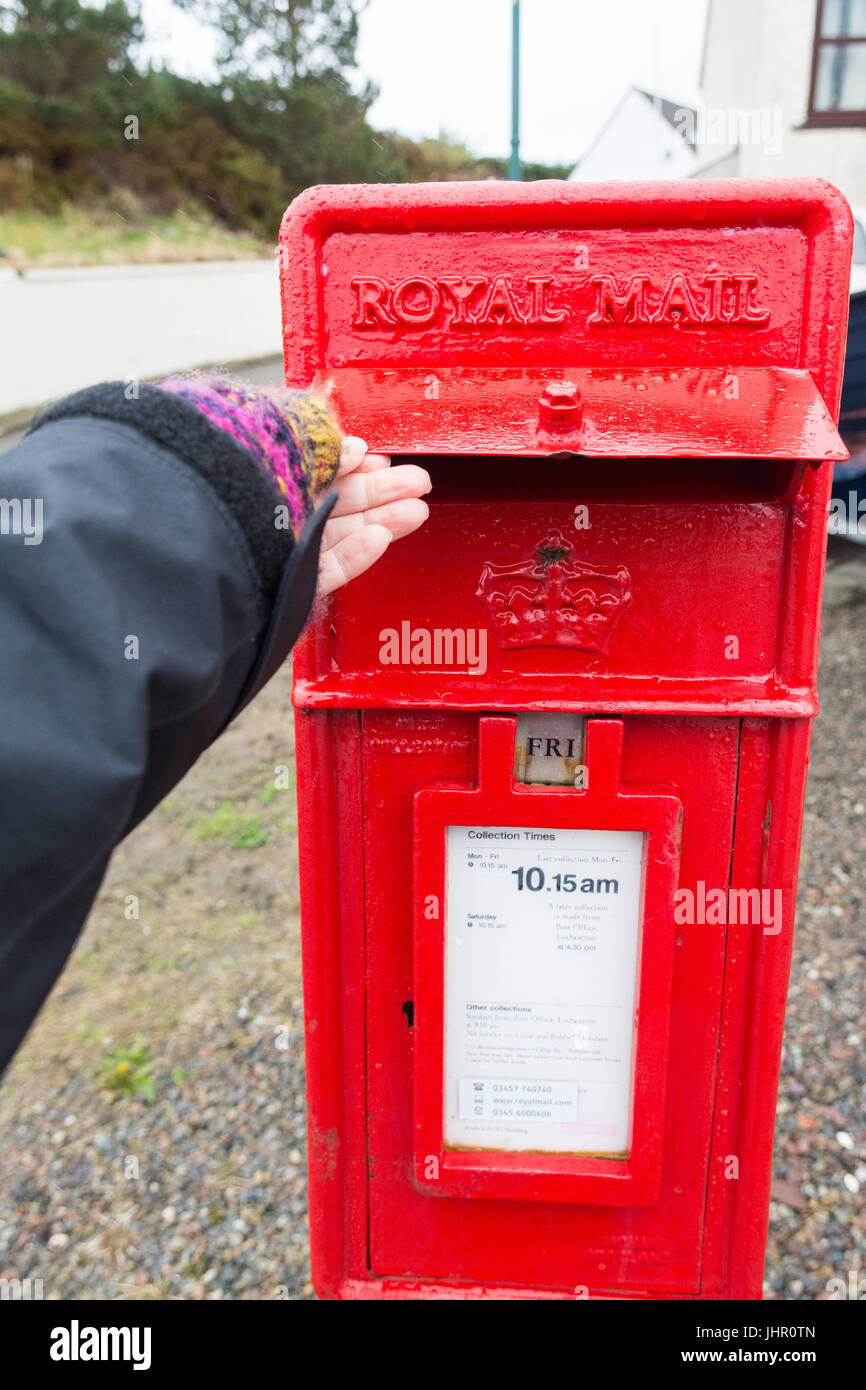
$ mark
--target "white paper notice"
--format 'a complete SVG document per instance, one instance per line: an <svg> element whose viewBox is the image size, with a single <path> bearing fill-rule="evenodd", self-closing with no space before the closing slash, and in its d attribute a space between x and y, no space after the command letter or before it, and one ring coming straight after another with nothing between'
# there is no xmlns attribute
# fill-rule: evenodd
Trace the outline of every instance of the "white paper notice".
<svg viewBox="0 0 866 1390"><path fill-rule="evenodd" d="M445 1062L445 1145L489 1149L626 1155L629 1146L633 1033L644 839L642 832L482 826L447 827Z"/></svg>

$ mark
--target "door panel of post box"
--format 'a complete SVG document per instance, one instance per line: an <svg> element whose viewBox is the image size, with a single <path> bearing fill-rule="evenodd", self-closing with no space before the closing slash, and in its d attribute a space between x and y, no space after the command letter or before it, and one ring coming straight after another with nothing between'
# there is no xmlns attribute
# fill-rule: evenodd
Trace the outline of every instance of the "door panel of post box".
<svg viewBox="0 0 866 1390"><path fill-rule="evenodd" d="M582 484L582 469L574 468L561 496L557 463L531 463L533 497L497 494L497 471L483 468L481 497L468 477L462 482L463 499L443 488L433 460L433 504L429 521L413 540L411 584L399 544L366 575L334 597L331 678L365 693L372 684L394 704L410 675L412 704L431 704L441 692L449 703L461 703L460 691L482 705L509 680L568 680L571 690L600 697L599 681L671 689L681 701L709 680L751 682L762 692L775 676L780 626L786 529L790 521L791 501L765 493L750 499L702 496L702 483L693 477L689 499L653 499L648 478L641 489L618 496L614 485L600 498ZM571 611L563 602L559 629L545 628L526 597L534 586L541 607L557 608L552 596L557 573L546 561L552 555L563 557L560 584L568 596L580 579L583 593ZM466 634L467 651L424 651L424 640L455 631ZM465 460L467 473L481 468L475 460Z"/></svg>
<svg viewBox="0 0 866 1390"><path fill-rule="evenodd" d="M413 1186L413 954L412 925L413 797L417 788L439 780L466 785L477 780L479 716L461 711L365 713L362 717L367 1003L367 1078L370 1270L374 1275L524 1284L556 1290L585 1284L591 1291L612 1288L688 1294L698 1292L724 964L724 927L677 927L672 980L671 1045L665 1115L661 1194L657 1205L625 1207L432 1196ZM663 790L682 802L681 881L728 887L738 764L739 719L633 716L624 718L622 786L629 790Z"/></svg>

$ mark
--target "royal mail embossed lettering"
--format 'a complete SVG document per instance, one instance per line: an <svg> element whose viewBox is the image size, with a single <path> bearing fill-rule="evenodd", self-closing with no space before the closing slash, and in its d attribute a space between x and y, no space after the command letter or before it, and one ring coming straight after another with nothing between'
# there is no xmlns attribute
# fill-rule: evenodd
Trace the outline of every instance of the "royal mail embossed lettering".
<svg viewBox="0 0 866 1390"><path fill-rule="evenodd" d="M643 272L620 279L608 273L570 281L556 276L416 276L394 281L378 277L354 277L351 284L356 303L352 325L357 331L390 329L402 332L486 330L556 329L582 319L587 327L605 329L650 326L682 328L692 326L758 328L767 326L771 312L761 304L762 289L757 274L727 273L714 270L698 277L678 271L663 280Z"/></svg>
<svg viewBox="0 0 866 1390"><path fill-rule="evenodd" d="M356 310L353 325L356 329L379 328L425 329L437 326L451 329L509 327L554 327L567 321L566 309L551 305L550 292L555 280L550 277L530 277L518 280L508 276L466 278L446 276L435 280L419 276L392 283L378 277L356 278L351 281L356 298Z"/></svg>
<svg viewBox="0 0 866 1390"><path fill-rule="evenodd" d="M621 286L613 275L595 276L592 281L596 296L595 308L586 321L589 326L633 326L654 324L759 327L769 322L769 311L756 304L759 277L749 274L708 274L699 280L676 272L664 282L655 282L647 274L636 274Z"/></svg>

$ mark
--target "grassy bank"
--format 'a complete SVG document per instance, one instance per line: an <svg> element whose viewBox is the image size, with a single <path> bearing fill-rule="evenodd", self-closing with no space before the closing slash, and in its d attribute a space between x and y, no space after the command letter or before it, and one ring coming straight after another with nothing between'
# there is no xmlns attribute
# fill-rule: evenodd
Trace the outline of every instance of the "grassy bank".
<svg viewBox="0 0 866 1390"><path fill-rule="evenodd" d="M37 267L137 264L243 259L271 255L274 248L250 233L233 231L217 224L203 209L193 206L166 216L148 215L126 196L118 197L116 207L80 207L66 204L59 213L50 215L29 211L0 212L0 265L10 265L19 270Z"/></svg>

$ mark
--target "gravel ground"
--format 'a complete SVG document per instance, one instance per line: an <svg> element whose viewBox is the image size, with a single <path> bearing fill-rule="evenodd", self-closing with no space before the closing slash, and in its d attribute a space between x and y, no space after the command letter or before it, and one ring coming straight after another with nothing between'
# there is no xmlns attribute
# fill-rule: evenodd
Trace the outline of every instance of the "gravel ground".
<svg viewBox="0 0 866 1390"><path fill-rule="evenodd" d="M831 542L822 643L820 680L821 714L814 727L806 802L797 919L776 1127L775 1174L765 1277L765 1298L825 1299L841 1290L829 1280L866 1277L866 1060L864 888L866 877L866 662L862 632L866 618L866 549L841 540Z"/></svg>
<svg viewBox="0 0 866 1390"><path fill-rule="evenodd" d="M278 678L171 797L119 850L81 945L0 1090L0 1277L41 1279L46 1299L311 1299L307 1260L302 1042L293 831L285 805L254 789L287 754L288 672ZM866 659L860 635L866 612L866 551L836 542L822 654L822 716L816 725L808 795L797 932L777 1130L776 1171L766 1274L767 1298L827 1299L827 1281L866 1267L866 1156L863 982L866 949L862 913L866 835ZM147 1036L156 1099L113 1101L99 1081L100 1061L139 1031ZM219 820L227 796L263 816L259 834ZM142 893L142 921L118 926L128 892Z"/></svg>
<svg viewBox="0 0 866 1390"><path fill-rule="evenodd" d="M232 1039L203 1040L193 1059L196 1080L180 1089L169 1083L158 1103L125 1102L111 1115L82 1116L81 1084L75 1079L55 1088L11 1129L3 1166L16 1174L4 1197L4 1277L42 1278L46 1299L295 1299L311 1297L307 1261L302 1051L298 1033L289 1052L277 1053L271 1035L254 1019Z"/></svg>

